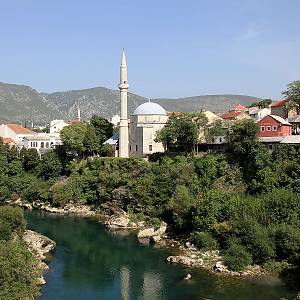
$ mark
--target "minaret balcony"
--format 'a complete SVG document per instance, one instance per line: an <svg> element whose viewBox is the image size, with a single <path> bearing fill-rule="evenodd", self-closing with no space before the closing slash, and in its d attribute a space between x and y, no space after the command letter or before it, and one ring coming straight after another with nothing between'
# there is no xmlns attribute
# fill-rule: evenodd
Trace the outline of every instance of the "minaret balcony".
<svg viewBox="0 0 300 300"><path fill-rule="evenodd" d="M130 86L126 83L121 83L118 85L119 89L128 89L129 87Z"/></svg>

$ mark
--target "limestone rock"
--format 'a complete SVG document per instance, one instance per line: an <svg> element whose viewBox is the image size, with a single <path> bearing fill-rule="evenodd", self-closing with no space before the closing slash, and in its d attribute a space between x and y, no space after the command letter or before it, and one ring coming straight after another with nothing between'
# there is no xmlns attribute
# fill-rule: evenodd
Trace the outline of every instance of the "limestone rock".
<svg viewBox="0 0 300 300"><path fill-rule="evenodd" d="M56 247L56 243L54 241L47 237L33 231L29 230L25 230L23 238L26 243L28 244L29 248L35 256L36 255L39 259L43 260L45 259L45 255L50 252Z"/></svg>
<svg viewBox="0 0 300 300"><path fill-rule="evenodd" d="M197 265L197 261L194 259L187 256L180 255L178 256L169 256L167 259L167 261L171 263L175 263L184 265L189 266L193 266Z"/></svg>
<svg viewBox="0 0 300 300"><path fill-rule="evenodd" d="M224 265L222 261L217 261L214 267L214 270L218 272L228 272L228 268Z"/></svg>
<svg viewBox="0 0 300 300"><path fill-rule="evenodd" d="M138 238L150 238L156 236L162 236L166 231L167 227L167 223L163 222L162 222L159 228L155 231L155 229L153 227L147 228L144 229L139 231L138 236Z"/></svg>

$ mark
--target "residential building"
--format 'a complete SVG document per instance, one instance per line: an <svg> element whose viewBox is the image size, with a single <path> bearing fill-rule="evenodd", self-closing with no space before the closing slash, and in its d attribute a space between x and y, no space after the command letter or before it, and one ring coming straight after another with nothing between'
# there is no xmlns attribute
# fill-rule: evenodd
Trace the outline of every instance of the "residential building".
<svg viewBox="0 0 300 300"><path fill-rule="evenodd" d="M295 116L288 118L288 122L292 124L292 133L296 135L299 135L300 133L300 115L295 115Z"/></svg>
<svg viewBox="0 0 300 300"><path fill-rule="evenodd" d="M234 105L230 110L229 108L229 112L243 112L247 110L247 107L243 105L239 104L236 105Z"/></svg>
<svg viewBox="0 0 300 300"><path fill-rule="evenodd" d="M284 99L285 100L281 100L273 101L271 105L271 114L274 115L282 117L284 119L297 115L297 113L296 109L290 109L288 106L288 100Z"/></svg>
<svg viewBox="0 0 300 300"><path fill-rule="evenodd" d="M67 126L70 125L70 124L63 120L52 120L50 123L50 133L51 135L58 134L59 134L62 129Z"/></svg>
<svg viewBox="0 0 300 300"><path fill-rule="evenodd" d="M229 111L231 112L221 113L217 115L224 120L231 121L233 121L245 119L250 119L251 117L244 111Z"/></svg>
<svg viewBox="0 0 300 300"><path fill-rule="evenodd" d="M11 123L9 124L1 124L0 127L0 136L3 138L9 138L14 141L17 145L23 142L24 138L28 136L34 135L37 134L33 131L27 128L22 127L20 124Z"/></svg>
<svg viewBox="0 0 300 300"><path fill-rule="evenodd" d="M292 133L292 125L287 121L281 117L280 117L276 115L268 115L261 119L261 120L257 121L257 125L259 129L258 137L273 137L286 136L290 136Z"/></svg>
<svg viewBox="0 0 300 300"><path fill-rule="evenodd" d="M266 116L271 114L271 110L272 109L268 108L251 107L247 109L247 114L248 112L249 116L255 120L258 120L264 118Z"/></svg>

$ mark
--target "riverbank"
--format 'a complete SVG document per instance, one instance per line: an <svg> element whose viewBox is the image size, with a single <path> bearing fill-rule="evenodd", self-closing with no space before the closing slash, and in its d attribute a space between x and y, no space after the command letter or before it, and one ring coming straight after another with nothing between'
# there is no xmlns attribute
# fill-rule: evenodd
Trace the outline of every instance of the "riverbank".
<svg viewBox="0 0 300 300"><path fill-rule="evenodd" d="M44 272L49 269L48 265L45 262L46 257L55 249L56 245L54 241L47 237L34 231L30 230L25 230L23 237L23 239L26 243L28 246L30 252L32 253L39 263L39 268ZM37 284L42 285L46 284L46 282L42 274L37 280Z"/></svg>
<svg viewBox="0 0 300 300"><path fill-rule="evenodd" d="M196 248L189 240L182 237L179 239L172 235L172 232L168 232L167 224L163 222L156 228L147 224L143 221L132 221L128 213L116 206L106 207L110 214L103 214L95 212L89 206L81 205L68 204L61 208L53 207L47 204L41 202L25 203L20 198L15 201L10 203L30 210L35 209L45 210L50 213L61 214L74 214L81 217L93 217L99 222L105 225L108 230L118 231L123 230L135 232L141 244L151 244L157 247L171 250L175 255L167 256L166 262L173 264L177 264L189 267L203 268L215 273L233 276L248 277L270 275L260 265L249 266L243 271L239 272L230 270L223 262L223 258L218 250L203 251Z"/></svg>

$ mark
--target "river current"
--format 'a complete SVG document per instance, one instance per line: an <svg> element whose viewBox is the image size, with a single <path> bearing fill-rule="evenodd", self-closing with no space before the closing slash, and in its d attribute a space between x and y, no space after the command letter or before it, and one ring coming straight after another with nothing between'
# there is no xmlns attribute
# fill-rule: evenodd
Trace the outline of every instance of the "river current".
<svg viewBox="0 0 300 300"><path fill-rule="evenodd" d="M202 300L206 299L217 300L261 300L290 299L297 293L285 286L280 280L269 278L261 278L243 279L217 275L201 269L187 268L166 263L167 251L148 246L140 245L135 235L110 232L105 230L104 226L92 220L73 216L64 216L51 214L41 211L24 211L29 228L47 236L57 242L57 247L48 263L50 268L45 274L47 285L43 286L41 290L42 295L37 300L154 300ZM183 279L189 272L193 278L187 281Z"/></svg>

